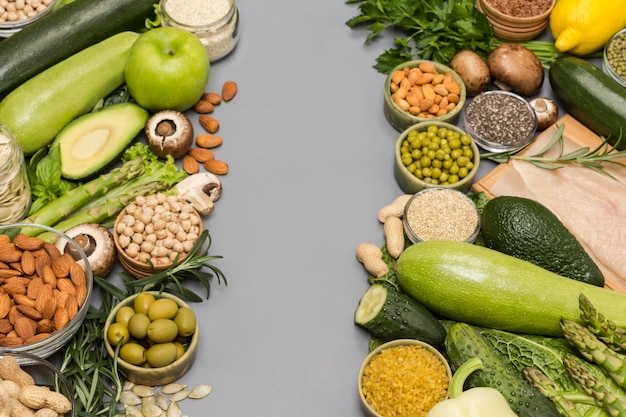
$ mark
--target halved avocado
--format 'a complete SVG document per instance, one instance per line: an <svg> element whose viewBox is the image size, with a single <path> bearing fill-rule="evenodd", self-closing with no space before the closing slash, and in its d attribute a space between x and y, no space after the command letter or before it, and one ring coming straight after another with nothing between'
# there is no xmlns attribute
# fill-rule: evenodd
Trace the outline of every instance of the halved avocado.
<svg viewBox="0 0 626 417"><path fill-rule="evenodd" d="M96 112L86 114L74 120L58 133L52 146L59 146L61 158L61 172L63 177L73 180L81 180L92 176L117 159L135 137L144 127L148 119L148 111L133 103L123 103L106 107Z"/></svg>

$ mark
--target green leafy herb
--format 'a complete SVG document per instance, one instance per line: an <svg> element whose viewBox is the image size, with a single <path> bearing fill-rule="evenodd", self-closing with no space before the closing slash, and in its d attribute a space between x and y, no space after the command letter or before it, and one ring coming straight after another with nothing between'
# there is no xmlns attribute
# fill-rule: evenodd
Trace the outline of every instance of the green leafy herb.
<svg viewBox="0 0 626 417"><path fill-rule="evenodd" d="M605 170L604 164L610 163L626 167L626 163L622 162L626 157L626 150L618 151L617 147L623 138L618 138L615 144L611 145L606 138L602 137L602 142L596 148L582 147L568 153L564 153L564 134L565 124L559 124L555 134L543 149L532 155L525 155L519 154L523 149L515 152L493 153L485 153L480 156L501 163L505 163L510 160L514 159L527 161L540 168L549 169L556 169L561 168L566 164L578 164L614 179L612 175ZM559 152L557 156L553 157L548 157L544 155L558 144Z"/></svg>
<svg viewBox="0 0 626 417"><path fill-rule="evenodd" d="M30 158L27 171L28 176L31 188L32 199L33 199L28 215L32 214L46 206L49 203L77 186L77 184L63 179L61 176L61 166L60 151L58 147L54 147L49 153L45 147Z"/></svg>

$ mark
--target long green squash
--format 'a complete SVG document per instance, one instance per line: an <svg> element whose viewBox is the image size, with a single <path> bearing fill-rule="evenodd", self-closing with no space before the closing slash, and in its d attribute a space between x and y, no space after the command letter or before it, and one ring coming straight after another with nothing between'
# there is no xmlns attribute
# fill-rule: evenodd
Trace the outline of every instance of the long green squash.
<svg viewBox="0 0 626 417"><path fill-rule="evenodd" d="M124 83L124 68L130 48L139 35L134 32L121 32L64 60L39 74L14 90L0 102L0 121L10 129L23 149L25 155L30 155L49 144L60 130L77 117L90 111L99 100L112 92Z"/></svg>
<svg viewBox="0 0 626 417"><path fill-rule="evenodd" d="M617 292L560 276L528 262L481 246L453 241L433 240L417 243L407 248L397 260L396 269L398 280L403 290L436 314L449 319L479 326L515 332L551 336L563 336L558 321L563 318L579 321L580 310L578 304L579 295L583 292L594 305L601 307L606 318L613 321L619 326L626 326L626 294Z"/></svg>
<svg viewBox="0 0 626 417"><path fill-rule="evenodd" d="M0 43L0 97L4 96L21 84L39 73L86 48L99 42L115 34L125 31L137 31L145 27L145 19L154 17L154 4L159 2L154 0L74 0L73 2L53 11L38 21L28 26Z"/></svg>

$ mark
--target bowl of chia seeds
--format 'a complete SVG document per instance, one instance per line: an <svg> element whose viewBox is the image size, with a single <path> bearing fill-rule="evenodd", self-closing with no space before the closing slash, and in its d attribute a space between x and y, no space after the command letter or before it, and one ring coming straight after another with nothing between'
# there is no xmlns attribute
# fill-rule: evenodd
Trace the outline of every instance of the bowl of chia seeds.
<svg viewBox="0 0 626 417"><path fill-rule="evenodd" d="M607 43L604 50L602 66L603 71L607 74L621 86L626 88L626 29L623 29L615 34Z"/></svg>
<svg viewBox="0 0 626 417"><path fill-rule="evenodd" d="M466 106L463 118L464 128L480 148L492 152L508 152L520 150L529 144L534 140L537 128L537 119L535 113L530 105L522 96L506 91L488 91L478 95Z"/></svg>

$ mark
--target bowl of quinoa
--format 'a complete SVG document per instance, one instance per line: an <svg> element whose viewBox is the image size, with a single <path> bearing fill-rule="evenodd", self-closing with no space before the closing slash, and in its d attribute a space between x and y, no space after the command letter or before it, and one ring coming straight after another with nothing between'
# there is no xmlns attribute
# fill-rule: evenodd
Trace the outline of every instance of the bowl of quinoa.
<svg viewBox="0 0 626 417"><path fill-rule="evenodd" d="M398 339L383 344L370 352L362 364L358 378L358 390L363 410L368 417L423 417L438 403L448 398L449 385L452 377L452 371L447 361L439 351L427 343L412 339Z"/></svg>

